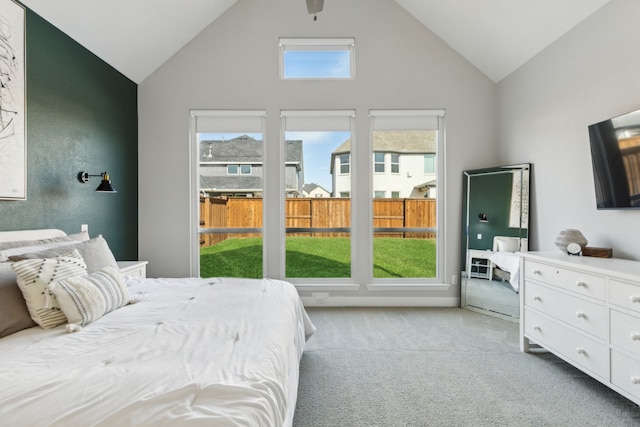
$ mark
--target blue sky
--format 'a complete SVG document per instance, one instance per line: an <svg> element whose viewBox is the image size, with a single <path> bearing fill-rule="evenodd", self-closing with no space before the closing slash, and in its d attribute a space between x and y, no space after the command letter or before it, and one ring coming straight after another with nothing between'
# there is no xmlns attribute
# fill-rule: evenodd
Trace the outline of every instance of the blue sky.
<svg viewBox="0 0 640 427"><path fill-rule="evenodd" d="M284 54L284 74L285 78L350 78L350 52L345 50L337 51L297 51L286 51Z"/></svg>

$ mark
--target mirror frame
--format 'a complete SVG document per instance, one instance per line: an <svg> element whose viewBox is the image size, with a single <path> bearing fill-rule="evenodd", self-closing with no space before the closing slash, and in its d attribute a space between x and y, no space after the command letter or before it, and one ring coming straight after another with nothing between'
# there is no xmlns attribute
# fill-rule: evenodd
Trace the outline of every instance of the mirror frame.
<svg viewBox="0 0 640 427"><path fill-rule="evenodd" d="M529 214L531 171L532 167L530 163L516 164L464 171L463 182L462 224L461 235L461 249L460 253L461 265L460 271L461 283L461 308L468 309L502 317L512 320L519 319L512 316L473 306L467 305L467 281L469 273L467 269L467 254L470 244L470 233L482 233L483 249L493 249L493 237L497 235L508 235L521 238L529 238L530 233ZM513 179L513 185L509 192L506 211L503 205L498 213L494 208L481 208L482 212L474 212L471 200L471 179L475 177L509 173L520 170L520 179L519 188L526 191L519 191L520 199L513 199L513 193L517 182ZM496 219L503 225L499 227L494 226ZM515 218L514 214L516 206L520 208ZM484 219L477 216L485 215ZM492 216L495 221L492 225ZM529 196L524 200L524 195ZM517 227L512 227L513 223ZM504 232L500 232L501 228Z"/></svg>

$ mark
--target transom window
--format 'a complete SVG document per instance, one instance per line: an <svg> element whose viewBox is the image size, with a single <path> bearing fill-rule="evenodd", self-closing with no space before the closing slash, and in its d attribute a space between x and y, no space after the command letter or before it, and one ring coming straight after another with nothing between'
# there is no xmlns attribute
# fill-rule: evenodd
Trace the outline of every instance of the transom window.
<svg viewBox="0 0 640 427"><path fill-rule="evenodd" d="M353 79L355 75L355 65L354 50L355 40L351 38L281 38L279 42L280 50L280 75L282 79Z"/></svg>

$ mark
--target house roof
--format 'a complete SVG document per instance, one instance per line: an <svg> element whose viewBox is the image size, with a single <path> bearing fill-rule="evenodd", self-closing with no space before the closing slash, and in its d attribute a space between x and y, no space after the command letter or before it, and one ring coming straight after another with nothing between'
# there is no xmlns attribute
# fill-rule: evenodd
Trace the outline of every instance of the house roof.
<svg viewBox="0 0 640 427"><path fill-rule="evenodd" d="M212 162L229 164L232 163L240 163L263 164L263 144L261 140L258 140L246 135L241 136L227 140L201 140L199 150L200 162ZM303 159L302 154L302 140L287 140L286 158L286 162L301 164Z"/></svg>
<svg viewBox="0 0 640 427"><path fill-rule="evenodd" d="M200 175L200 190L233 191L245 192L252 191L262 191L263 186L261 177L251 176L220 176L212 177Z"/></svg>
<svg viewBox="0 0 640 427"><path fill-rule="evenodd" d="M375 132L373 142L373 151L377 152L416 153L435 153L437 144L436 136L436 132L432 131L385 131L383 132ZM338 148L332 152L332 155L348 153L351 151L350 146L350 138L342 143Z"/></svg>
<svg viewBox="0 0 640 427"><path fill-rule="evenodd" d="M140 83L197 35L237 2L237 0L190 0L186 1L164 0L22 0L23 4L50 22L136 83ZM611 0L564 0L560 1L488 0L395 0L398 4L493 81L498 82ZM300 13L300 19L309 19L303 0L298 0L301 6L290 13ZM327 4L318 19L335 12L338 8Z"/></svg>

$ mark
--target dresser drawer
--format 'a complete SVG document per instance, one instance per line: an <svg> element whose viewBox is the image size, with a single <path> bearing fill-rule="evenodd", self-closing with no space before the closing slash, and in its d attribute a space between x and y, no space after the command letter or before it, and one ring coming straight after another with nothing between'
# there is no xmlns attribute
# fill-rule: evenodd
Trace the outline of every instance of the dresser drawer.
<svg viewBox="0 0 640 427"><path fill-rule="evenodd" d="M577 366L586 370L604 379L608 379L608 349L606 345L586 337L553 320L547 318L525 307L525 335L530 339L557 354L571 361Z"/></svg>
<svg viewBox="0 0 640 427"><path fill-rule="evenodd" d="M611 352L611 383L619 387L637 399L640 399L640 361L629 357L613 350Z"/></svg>
<svg viewBox="0 0 640 427"><path fill-rule="evenodd" d="M524 289L526 306L537 310L600 338L606 339L608 327L608 312L605 306L545 287L532 282L528 282Z"/></svg>
<svg viewBox="0 0 640 427"><path fill-rule="evenodd" d="M610 320L611 324L610 339L611 344L621 347L639 356L640 356L640 318L623 313L615 310L610 310Z"/></svg>
<svg viewBox="0 0 640 427"><path fill-rule="evenodd" d="M640 284L636 285L615 280L611 280L609 285L610 303L635 311L640 313Z"/></svg>
<svg viewBox="0 0 640 427"><path fill-rule="evenodd" d="M605 278L598 276L560 267L543 264L535 261L525 260L524 267L525 280L530 279L543 282L549 284L583 295L595 298L603 301L605 297Z"/></svg>

